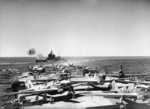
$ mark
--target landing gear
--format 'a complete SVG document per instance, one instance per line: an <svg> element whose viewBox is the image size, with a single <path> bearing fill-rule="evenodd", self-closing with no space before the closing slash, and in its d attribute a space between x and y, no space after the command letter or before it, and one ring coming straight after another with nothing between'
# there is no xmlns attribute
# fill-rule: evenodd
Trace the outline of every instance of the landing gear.
<svg viewBox="0 0 150 109"><path fill-rule="evenodd" d="M37 103L39 99L38 94L35 99L36 99L36 101Z"/></svg>
<svg viewBox="0 0 150 109"><path fill-rule="evenodd" d="M22 108L22 103L19 103L21 102L17 99L15 99L12 101L12 105L13 109L22 109L23 107Z"/></svg>
<svg viewBox="0 0 150 109"><path fill-rule="evenodd" d="M133 99L134 102L136 102L136 99Z"/></svg>
<svg viewBox="0 0 150 109"><path fill-rule="evenodd" d="M119 102L115 103L119 106L119 109L127 109L126 106L127 105L122 102L123 103L117 103Z"/></svg>
<svg viewBox="0 0 150 109"><path fill-rule="evenodd" d="M124 104L123 101L123 96L121 96L119 105L119 109L127 109L126 106L125 102Z"/></svg>
<svg viewBox="0 0 150 109"><path fill-rule="evenodd" d="M45 103L47 100L47 95L48 94L44 93L43 100Z"/></svg>
<svg viewBox="0 0 150 109"><path fill-rule="evenodd" d="M47 101L52 104L54 103L54 99L51 95L49 99L48 98L46 93L44 93L43 100L44 102L48 102Z"/></svg>
<svg viewBox="0 0 150 109"><path fill-rule="evenodd" d="M68 94L69 97L73 99L75 98L75 94L73 92L69 91Z"/></svg>
<svg viewBox="0 0 150 109"><path fill-rule="evenodd" d="M70 85L69 92L68 91L68 96L72 98L73 100L75 97L75 92L74 88Z"/></svg>
<svg viewBox="0 0 150 109"><path fill-rule="evenodd" d="M125 104L124 103L120 103L119 105L119 109L127 109Z"/></svg>

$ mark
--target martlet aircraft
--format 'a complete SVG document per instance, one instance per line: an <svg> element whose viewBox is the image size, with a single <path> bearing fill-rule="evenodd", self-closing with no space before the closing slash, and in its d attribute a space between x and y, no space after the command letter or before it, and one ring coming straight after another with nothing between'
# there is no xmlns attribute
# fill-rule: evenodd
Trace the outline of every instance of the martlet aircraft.
<svg viewBox="0 0 150 109"><path fill-rule="evenodd" d="M148 100L147 104L149 104L150 102L150 88L147 89L146 92L142 92L142 91L137 89L137 84L132 87L129 88L128 84L126 87L119 88L116 84L113 84L115 88L115 90L107 91L100 92L88 94L88 93L82 95L95 96L101 96L109 98L119 98L120 100L120 104L119 102L120 109L126 109L126 105L123 103L123 99L127 98L132 99L135 101L138 99L144 100L142 101ZM115 82L114 80L113 82Z"/></svg>
<svg viewBox="0 0 150 109"><path fill-rule="evenodd" d="M32 80L28 80L28 82L27 80L25 84L27 88L28 89L17 91L19 92L14 92L6 94L5 96L13 96L18 97L15 95L20 95L20 94L22 95L18 98L20 102L24 101L25 97L27 96L31 96L36 95L37 97L36 96L37 101L38 99L37 100L38 96L42 96L44 101L47 100L47 97L51 98L48 100L52 103L54 100L54 99L52 95L61 94L65 92L65 91L69 91L68 94L69 95L71 95L73 99L75 96L75 91L73 87L74 87L84 84L82 83L77 84L73 84L68 80L56 81L58 80L54 81L44 83L46 84L40 85L36 85L38 86L32 85L34 84L30 81Z"/></svg>

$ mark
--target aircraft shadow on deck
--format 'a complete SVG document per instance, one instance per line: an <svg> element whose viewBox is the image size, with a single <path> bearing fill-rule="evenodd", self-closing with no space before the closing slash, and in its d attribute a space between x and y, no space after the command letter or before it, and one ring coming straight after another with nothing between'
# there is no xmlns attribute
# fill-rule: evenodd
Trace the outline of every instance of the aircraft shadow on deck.
<svg viewBox="0 0 150 109"><path fill-rule="evenodd" d="M90 89L75 89L75 91L100 91L100 89L92 88Z"/></svg>
<svg viewBox="0 0 150 109"><path fill-rule="evenodd" d="M71 97L69 96L63 95L62 97L62 95L57 97L53 97L54 99L54 103L56 103L60 101L67 102L76 103L80 103L80 102L75 100L78 98L83 96L85 95L76 94L75 97L75 99L71 99ZM28 102L23 104L24 107L36 106L37 104L37 106L39 105L43 106L41 105L49 103L48 101L44 102L43 100L39 100L38 102L34 101L35 102Z"/></svg>
<svg viewBox="0 0 150 109"><path fill-rule="evenodd" d="M75 89L75 91L87 91L85 90L91 91L108 91L109 92L110 89L108 87L104 88L93 87L88 89L84 88L80 89ZM106 93L107 93L107 92L106 92Z"/></svg>
<svg viewBox="0 0 150 109"><path fill-rule="evenodd" d="M145 103L137 103L128 99L124 99L124 100L127 104L126 105L127 109L150 109L150 105L148 105ZM88 107L85 109L119 109L119 104L118 106L116 102L116 105L100 106L92 107Z"/></svg>

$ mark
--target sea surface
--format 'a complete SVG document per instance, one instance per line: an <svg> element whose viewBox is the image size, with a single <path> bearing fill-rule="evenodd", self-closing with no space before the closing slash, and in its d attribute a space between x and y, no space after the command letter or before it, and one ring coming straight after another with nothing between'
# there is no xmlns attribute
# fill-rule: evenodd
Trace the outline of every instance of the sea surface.
<svg viewBox="0 0 150 109"><path fill-rule="evenodd" d="M13 64L18 64L16 63L20 64L25 63L30 63L35 62L36 57L0 57L0 65Z"/></svg>
<svg viewBox="0 0 150 109"><path fill-rule="evenodd" d="M81 65L91 67L96 67L104 69L107 73L113 73L119 71L120 67L120 65L123 65L123 69L125 73L140 73L149 74L150 72L150 57L144 57L135 56L137 57L130 56L124 57L118 56L116 57L63 57L68 63L75 62L74 64L79 65ZM35 61L36 57L0 57L0 65L18 64L22 64L35 63Z"/></svg>

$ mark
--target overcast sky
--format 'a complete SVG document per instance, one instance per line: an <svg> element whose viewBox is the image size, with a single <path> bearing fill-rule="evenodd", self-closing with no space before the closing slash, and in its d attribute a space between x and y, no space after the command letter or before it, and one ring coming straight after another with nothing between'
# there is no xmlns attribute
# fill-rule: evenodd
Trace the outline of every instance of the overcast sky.
<svg viewBox="0 0 150 109"><path fill-rule="evenodd" d="M69 0L29 0L1 0L0 3L0 56L27 56L27 52L30 48L34 48L39 53L41 53L46 56L51 50L58 55L58 51L61 56L150 56L150 2L143 0Z"/></svg>

